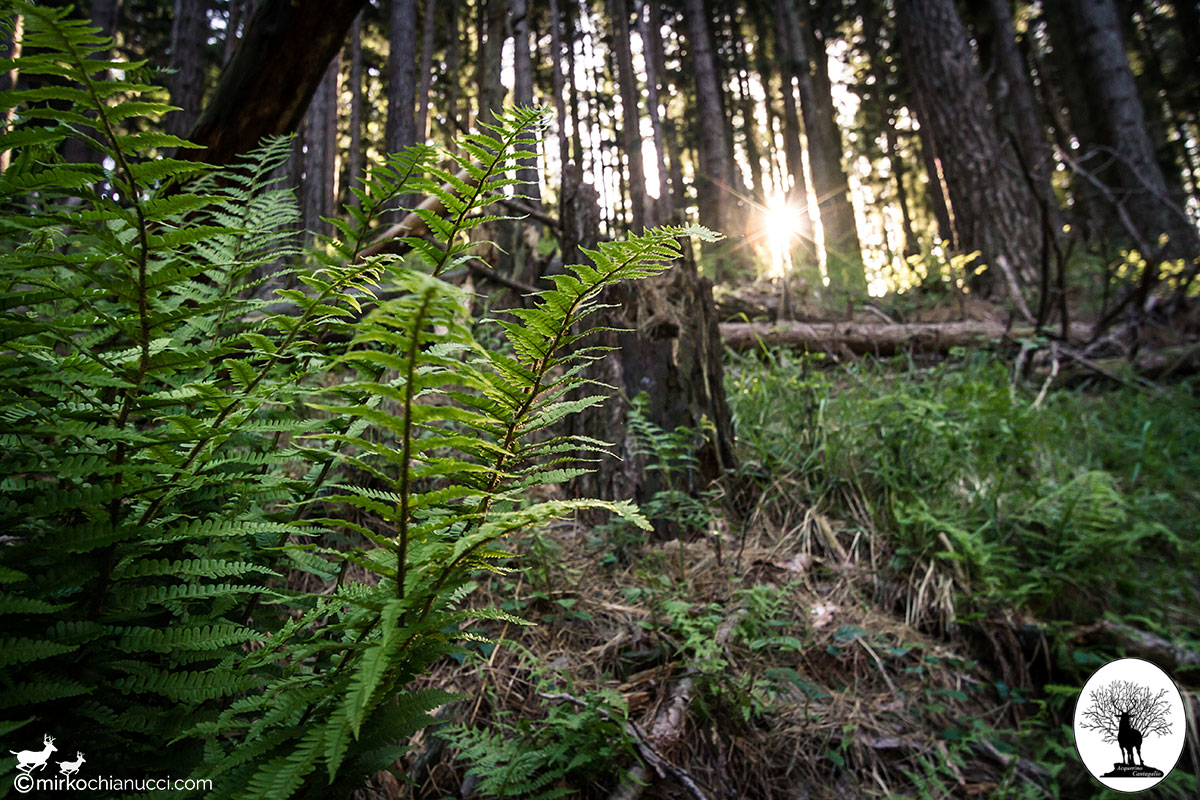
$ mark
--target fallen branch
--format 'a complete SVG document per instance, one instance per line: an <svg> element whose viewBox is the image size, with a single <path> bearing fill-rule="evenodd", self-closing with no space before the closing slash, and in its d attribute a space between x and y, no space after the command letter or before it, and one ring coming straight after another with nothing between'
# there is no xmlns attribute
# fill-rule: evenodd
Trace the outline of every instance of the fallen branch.
<svg viewBox="0 0 1200 800"><path fill-rule="evenodd" d="M1200 653L1186 649L1152 633L1138 629L1123 623L1110 620L1104 620L1093 625L1077 630L1075 636L1076 642L1105 642L1120 648L1129 655L1144 658L1171 672L1200 669Z"/></svg>
<svg viewBox="0 0 1200 800"><path fill-rule="evenodd" d="M1010 328L999 322L964 321L958 322L902 324L861 323L857 322L827 323L784 322L778 323L721 323L720 330L724 344L738 352L755 348L760 342L764 345L802 348L810 351L836 353L844 348L858 354L871 353L885 355L908 349L927 352L943 352L952 347L979 345L1034 336L1037 332L1030 327ZM1090 327L1075 325L1070 330L1072 340L1082 341L1091 333Z"/></svg>

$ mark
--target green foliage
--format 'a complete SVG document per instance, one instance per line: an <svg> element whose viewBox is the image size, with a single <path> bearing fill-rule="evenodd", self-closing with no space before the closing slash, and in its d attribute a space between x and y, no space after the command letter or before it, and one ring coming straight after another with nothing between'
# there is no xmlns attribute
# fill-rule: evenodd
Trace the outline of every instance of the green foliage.
<svg viewBox="0 0 1200 800"><path fill-rule="evenodd" d="M628 712L626 703L618 692L604 689L588 692L579 698L556 691L550 680L542 679L538 683L543 703L544 716L536 719L515 717L509 712L499 712L487 727L453 726L440 732L458 751L458 757L472 765L466 773L479 780L474 789L480 797L534 800L578 796L584 787L594 782L611 787L613 780L625 771L620 765L630 763L635 755L634 742L626 730Z"/></svg>
<svg viewBox="0 0 1200 800"><path fill-rule="evenodd" d="M1183 633L1193 602L1184 581L1200 555L1189 535L1197 523L1200 428L1190 387L1180 386L1155 396L1125 388L1098 398L1065 391L1050 392L1041 408L1011 384L1005 366L983 358L912 373L897 365L863 363L841 374L817 372L807 360L772 354L764 364L751 358L740 359L729 372L730 401L752 466L756 464L820 502L849 489L871 506L870 524L888 535L893 547L895 577L932 560L965 579L959 582L961 612L974 615L999 607L1023 608L1042 620L1087 621L1103 611L1138 617L1140 625ZM849 380L853 389L835 390Z"/></svg>
<svg viewBox="0 0 1200 800"><path fill-rule="evenodd" d="M678 256L677 236L712 236L701 228L656 229L588 253L592 265L573 265L530 307L488 324L502 331L509 353L489 351L473 335L464 293L434 277L465 258L465 232L481 223L498 192L513 184L518 147L529 142L543 113L518 108L462 143L464 182L433 165L443 154L417 146L376 165L332 237L321 237L270 301L253 299L256 271L287 254L297 214L295 199L269 178L291 151L287 139L273 140L225 171L162 154L189 144L171 136L127 132L127 124L168 111L134 65L100 60L107 43L63 13L24 3L25 49L13 66L42 85L2 95L17 117L0 138L14 159L0 179L0 506L0 577L5 624L0 690L4 730L88 744L88 759L115 774L162 771L214 779L217 797L339 796L394 761L448 693L407 688L436 658L463 652L470 618L520 620L497 610L464 608L473 570L499 568L501 537L598 505L640 526L648 525L630 504L581 500L526 503L525 490L577 475L578 452L604 450L601 442L553 434L554 423L603 399L567 399L594 350L580 344L599 292L616 282L658 275ZM382 213L417 191L435 193L451 212L446 219L427 215L433 241L409 240L412 256L361 255ZM96 151L96 163L68 164L60 153L69 138ZM107 69L122 70L119 80L100 79Z"/></svg>

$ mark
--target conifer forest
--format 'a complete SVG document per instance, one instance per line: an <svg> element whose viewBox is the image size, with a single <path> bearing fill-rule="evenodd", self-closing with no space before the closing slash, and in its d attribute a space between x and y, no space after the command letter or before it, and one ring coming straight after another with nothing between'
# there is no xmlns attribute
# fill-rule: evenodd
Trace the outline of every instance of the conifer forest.
<svg viewBox="0 0 1200 800"><path fill-rule="evenodd" d="M348 799L1114 798L1134 790L1173 800L1200 795L1200 3L1182 0L98 0L0 0L0 797Z"/></svg>

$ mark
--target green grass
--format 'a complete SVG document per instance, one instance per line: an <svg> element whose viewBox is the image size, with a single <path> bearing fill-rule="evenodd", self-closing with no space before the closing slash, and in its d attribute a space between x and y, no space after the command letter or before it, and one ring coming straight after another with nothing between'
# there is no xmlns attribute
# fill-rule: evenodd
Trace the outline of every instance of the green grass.
<svg viewBox="0 0 1200 800"><path fill-rule="evenodd" d="M1051 390L1040 407L1034 407L1035 392L1011 383L1008 366L985 353L954 357L931 369L917 369L902 359L823 369L820 360L774 354L737 357L731 364L726 382L744 457L750 467L775 479L768 503L800 499L834 512L849 494L861 499L871 514L866 522L891 545L893 575L900 576L920 561L958 562L960 612L965 620L1001 607L1021 610L1044 622L1084 623L1110 613L1172 638L1196 638L1194 578L1200 559L1194 536L1200 522L1200 421L1193 384L1180 384L1155 392L1126 387L1102 392Z"/></svg>

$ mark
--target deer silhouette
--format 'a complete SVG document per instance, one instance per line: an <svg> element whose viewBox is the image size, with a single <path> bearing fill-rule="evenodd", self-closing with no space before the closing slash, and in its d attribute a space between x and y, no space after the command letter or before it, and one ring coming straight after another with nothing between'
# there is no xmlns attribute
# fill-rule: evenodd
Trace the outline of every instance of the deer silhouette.
<svg viewBox="0 0 1200 800"><path fill-rule="evenodd" d="M1143 737L1141 732L1134 728L1130 721L1130 712L1120 712L1119 717L1119 727L1117 737L1117 741L1122 753L1122 763L1135 767L1134 756L1134 750L1137 750L1138 759L1143 767L1145 766L1141 751Z"/></svg>
<svg viewBox="0 0 1200 800"><path fill-rule="evenodd" d="M17 769L27 774L31 773L34 769L41 769L45 767L50 757L51 753L56 751L53 737L44 734L44 746L42 751L9 751L16 756L18 760Z"/></svg>
<svg viewBox="0 0 1200 800"><path fill-rule="evenodd" d="M78 771L80 767L85 761L83 754L77 751L77 756L75 762L59 762L59 767L61 775L69 776Z"/></svg>

